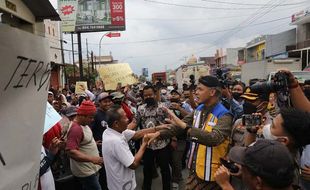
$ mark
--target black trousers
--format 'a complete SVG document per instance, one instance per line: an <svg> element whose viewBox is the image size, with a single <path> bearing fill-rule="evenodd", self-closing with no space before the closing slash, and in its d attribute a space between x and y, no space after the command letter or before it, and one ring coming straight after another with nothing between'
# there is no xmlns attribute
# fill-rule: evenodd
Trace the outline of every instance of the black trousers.
<svg viewBox="0 0 310 190"><path fill-rule="evenodd" d="M102 189L103 190L108 190L107 184L106 173L104 165L103 165L101 169L99 171L99 182Z"/></svg>
<svg viewBox="0 0 310 190"><path fill-rule="evenodd" d="M170 149L168 144L165 148L157 150L154 150L147 148L144 154L143 159L144 168L143 169L144 176L143 187L144 190L151 190L153 172L152 170L156 168L154 166L155 162L155 158L161 170L161 171L163 190L170 190L171 188L171 176L170 172L169 163L171 157L170 154L171 154Z"/></svg>

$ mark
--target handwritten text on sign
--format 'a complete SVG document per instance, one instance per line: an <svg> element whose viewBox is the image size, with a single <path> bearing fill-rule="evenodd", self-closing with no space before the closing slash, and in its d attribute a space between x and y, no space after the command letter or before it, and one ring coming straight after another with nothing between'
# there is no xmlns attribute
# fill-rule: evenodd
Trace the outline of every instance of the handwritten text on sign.
<svg viewBox="0 0 310 190"><path fill-rule="evenodd" d="M115 90L117 86L118 83L120 83L125 86L125 85L129 84L129 85L133 84L137 82L138 81L134 78L133 73L129 65L130 64L125 63L119 64L114 64L102 66L98 69L100 76L103 81L105 85L105 89L108 90Z"/></svg>
<svg viewBox="0 0 310 190"><path fill-rule="evenodd" d="M40 162L40 157L47 98L47 91L49 87L50 70L49 47L47 39L32 34L7 25L0 25L0 55L1 59L0 70L0 119L1 123L0 132L0 137L1 141L0 146L0 189L11 190L36 190L38 186Z"/></svg>

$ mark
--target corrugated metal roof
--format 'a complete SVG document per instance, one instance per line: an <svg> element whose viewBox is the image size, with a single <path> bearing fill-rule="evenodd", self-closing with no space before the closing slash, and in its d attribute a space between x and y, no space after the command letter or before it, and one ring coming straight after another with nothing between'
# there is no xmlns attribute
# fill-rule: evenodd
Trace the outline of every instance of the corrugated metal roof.
<svg viewBox="0 0 310 190"><path fill-rule="evenodd" d="M37 21L42 21L45 19L50 19L55 21L59 21L61 20L58 14L52 5L49 1L50 0L22 0L24 3L30 10L34 15Z"/></svg>

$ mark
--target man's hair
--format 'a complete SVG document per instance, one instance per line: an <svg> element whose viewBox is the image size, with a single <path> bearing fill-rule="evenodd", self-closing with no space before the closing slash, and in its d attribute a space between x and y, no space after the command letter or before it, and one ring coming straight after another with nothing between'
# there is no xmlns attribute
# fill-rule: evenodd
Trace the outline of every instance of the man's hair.
<svg viewBox="0 0 310 190"><path fill-rule="evenodd" d="M241 82L238 82L233 85L234 86L238 85L242 87L243 91L244 92L245 92L245 88L246 88L245 84Z"/></svg>
<svg viewBox="0 0 310 190"><path fill-rule="evenodd" d="M143 93L145 90L152 89L155 94L156 91L153 85L146 85L143 89Z"/></svg>
<svg viewBox="0 0 310 190"><path fill-rule="evenodd" d="M107 115L107 122L109 127L112 128L113 128L113 125L115 121L119 121L121 117L121 114L119 114L118 110L122 108L120 105L115 104L115 106L114 104L111 108L110 107L106 113Z"/></svg>
<svg viewBox="0 0 310 190"><path fill-rule="evenodd" d="M280 110L280 113L283 119L283 127L286 133L287 133L293 138L295 143L295 147L298 148L302 147L308 144L310 144L310 140L309 135L310 137L310 114L307 112L302 111L294 108L284 108Z"/></svg>
<svg viewBox="0 0 310 190"><path fill-rule="evenodd" d="M208 87L208 88L216 90L215 91L215 97L217 98L221 98L222 96L222 88L220 87Z"/></svg>

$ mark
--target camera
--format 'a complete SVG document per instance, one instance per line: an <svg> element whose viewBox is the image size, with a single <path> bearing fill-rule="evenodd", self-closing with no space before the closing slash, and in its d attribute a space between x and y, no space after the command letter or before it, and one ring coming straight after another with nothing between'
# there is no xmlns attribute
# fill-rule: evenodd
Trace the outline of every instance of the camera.
<svg viewBox="0 0 310 190"><path fill-rule="evenodd" d="M288 107L291 106L289 95L289 78L288 74L285 73L280 71L275 74L271 81L266 82L262 82L254 83L256 84L250 86L251 92L257 93L260 94L268 94L272 92L276 92L277 94L277 103L280 108L284 107Z"/></svg>
<svg viewBox="0 0 310 190"><path fill-rule="evenodd" d="M242 116L242 125L245 126L254 126L261 125L262 123L262 116L260 115L245 114L243 115Z"/></svg>
<svg viewBox="0 0 310 190"><path fill-rule="evenodd" d="M251 91L252 91L255 93L268 93L273 92L284 91L288 90L288 82L289 78L287 74L282 72L277 72L274 76L272 80L267 82L260 82L253 84L255 85L250 86Z"/></svg>
<svg viewBox="0 0 310 190"><path fill-rule="evenodd" d="M220 158L220 163L226 167L230 172L231 173L238 173L239 171L239 167L234 164L236 163L228 161L222 158Z"/></svg>
<svg viewBox="0 0 310 190"><path fill-rule="evenodd" d="M222 88L224 88L232 86L236 83L235 82L227 77L228 73L226 72L225 74L224 71L222 69L218 68L217 70L216 68L216 76L221 84Z"/></svg>

